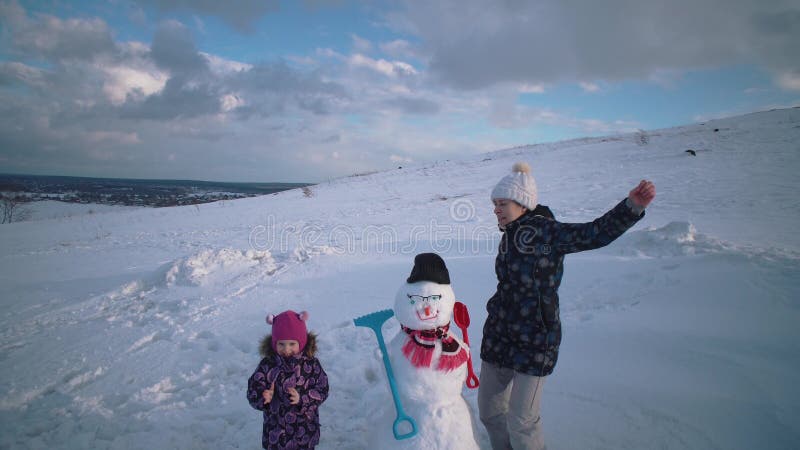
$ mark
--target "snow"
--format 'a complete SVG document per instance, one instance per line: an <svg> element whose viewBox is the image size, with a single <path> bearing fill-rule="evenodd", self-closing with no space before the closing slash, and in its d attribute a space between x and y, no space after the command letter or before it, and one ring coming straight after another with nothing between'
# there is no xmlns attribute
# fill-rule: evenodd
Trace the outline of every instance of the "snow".
<svg viewBox="0 0 800 450"><path fill-rule="evenodd" d="M20 211L24 213L24 217L13 219L16 221L30 221L47 220L77 216L86 215L111 213L139 209L142 207L98 204L91 204L73 203L54 200L42 200L25 203L20 206Z"/></svg>
<svg viewBox="0 0 800 450"><path fill-rule="evenodd" d="M260 443L261 417L245 400L246 381L259 361L258 340L269 331L263 317L288 309L310 311L309 329L319 334L319 357L330 379L331 393L321 409L321 448L366 448L373 421L392 402L373 332L353 325L352 318L392 306L395 292L408 275L416 253L435 251L445 258L457 299L469 306L475 370L481 371L477 353L487 300L495 288L493 262L499 237L488 196L493 185L519 160L530 162L541 200L564 222L590 221L618 202L642 178L654 180L658 193L645 218L619 240L604 249L567 256L560 294L564 335L558 366L545 385L541 411L548 449L800 449L800 328L800 176L800 109L786 109L647 133L646 144L639 133L538 145L335 180L311 188L311 197L298 189L267 196L193 206L83 214L0 226L0 306L0 448L191 448L195 449L256 448ZM476 390L462 390L475 422L440 430L445 433L475 433L481 448L489 448L487 436L477 420ZM382 329L387 343L399 332L398 322L391 318ZM386 444L392 443L391 429L385 429Z"/></svg>

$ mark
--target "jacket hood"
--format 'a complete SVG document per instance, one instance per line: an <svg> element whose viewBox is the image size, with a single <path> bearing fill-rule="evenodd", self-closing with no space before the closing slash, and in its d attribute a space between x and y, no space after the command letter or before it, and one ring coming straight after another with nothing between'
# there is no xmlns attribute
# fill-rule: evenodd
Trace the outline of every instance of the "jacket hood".
<svg viewBox="0 0 800 450"><path fill-rule="evenodd" d="M498 226L501 232L505 232L510 229L512 230L524 224L527 224L535 220L534 217L540 216L552 220L556 220L550 208L544 205L538 204L534 210L528 210L515 220L503 227Z"/></svg>
<svg viewBox="0 0 800 450"><path fill-rule="evenodd" d="M267 335L261 339L259 347L259 352L262 357L271 357L277 354L273 349L271 344L272 334ZM316 334L309 332L307 335L307 342L302 354L309 357L314 357L316 353L317 349Z"/></svg>

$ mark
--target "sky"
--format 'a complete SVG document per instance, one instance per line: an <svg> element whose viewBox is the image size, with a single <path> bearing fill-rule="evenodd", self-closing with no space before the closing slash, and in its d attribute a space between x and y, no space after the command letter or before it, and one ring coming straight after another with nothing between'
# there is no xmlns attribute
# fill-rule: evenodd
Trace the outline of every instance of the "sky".
<svg viewBox="0 0 800 450"><path fill-rule="evenodd" d="M0 173L261 182L314 182L523 145L668 127L800 104L800 3L786 0L674 0L669 1L593 0L494 1L470 0L414 1L258 0L18 1L0 0Z"/></svg>

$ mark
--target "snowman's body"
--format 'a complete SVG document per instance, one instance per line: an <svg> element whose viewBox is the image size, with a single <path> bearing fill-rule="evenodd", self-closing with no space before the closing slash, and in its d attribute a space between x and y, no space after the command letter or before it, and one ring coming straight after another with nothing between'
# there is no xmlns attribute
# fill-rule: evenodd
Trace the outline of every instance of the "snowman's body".
<svg viewBox="0 0 800 450"><path fill-rule="evenodd" d="M418 433L415 437L395 441L391 432L396 413L392 404L388 404L373 430L368 448L413 449L453 449L466 450L479 448L474 436L474 426L469 407L462 395L462 390L467 374L466 360L469 356L469 349L447 327L450 323L455 302L455 296L449 284L439 284L427 281L403 284L397 294L394 310L396 318L404 328L390 342L387 349L404 411L416 421ZM439 337L432 335L439 329Z"/></svg>

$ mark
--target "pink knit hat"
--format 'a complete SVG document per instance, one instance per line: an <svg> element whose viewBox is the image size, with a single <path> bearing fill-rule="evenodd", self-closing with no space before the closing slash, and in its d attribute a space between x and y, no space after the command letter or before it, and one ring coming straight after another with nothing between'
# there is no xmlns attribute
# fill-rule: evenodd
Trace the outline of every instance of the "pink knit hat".
<svg viewBox="0 0 800 450"><path fill-rule="evenodd" d="M298 342L300 352L304 351L307 341L307 331L306 322L309 316L306 311L298 313L288 310L281 313L276 316L271 314L266 317L267 323L272 325L272 347L277 353L276 343L280 340L294 340Z"/></svg>

